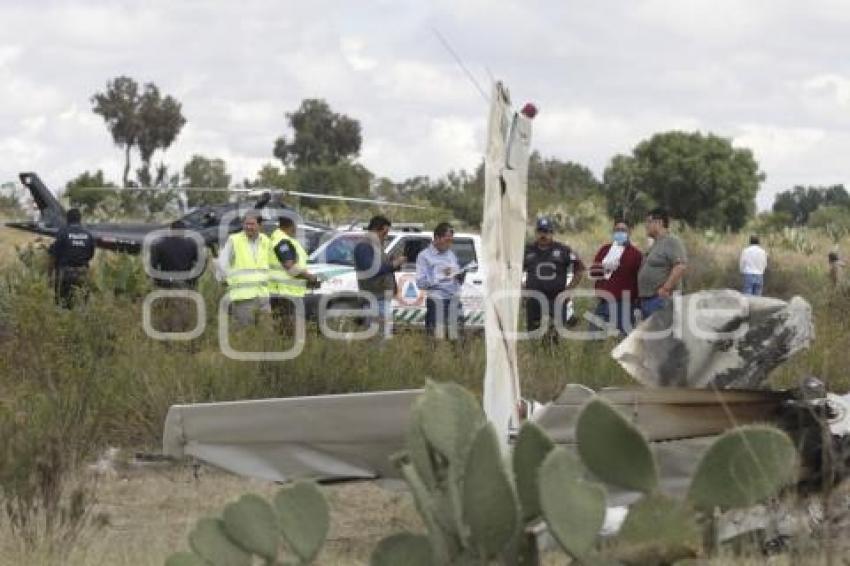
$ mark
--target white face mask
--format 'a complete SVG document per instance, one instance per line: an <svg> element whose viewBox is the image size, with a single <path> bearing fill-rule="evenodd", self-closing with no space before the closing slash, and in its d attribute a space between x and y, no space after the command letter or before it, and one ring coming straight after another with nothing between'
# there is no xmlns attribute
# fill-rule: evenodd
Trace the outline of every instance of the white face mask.
<svg viewBox="0 0 850 566"><path fill-rule="evenodd" d="M654 245L655 241L656 240L652 237L648 237L647 240L647 245L650 247Z"/></svg>

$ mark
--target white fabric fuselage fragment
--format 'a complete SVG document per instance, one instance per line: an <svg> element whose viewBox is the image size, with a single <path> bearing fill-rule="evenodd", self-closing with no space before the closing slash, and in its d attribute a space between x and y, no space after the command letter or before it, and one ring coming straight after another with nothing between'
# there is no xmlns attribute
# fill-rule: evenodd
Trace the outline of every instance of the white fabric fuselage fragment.
<svg viewBox="0 0 850 566"><path fill-rule="evenodd" d="M509 429L512 421L518 425L517 404L520 396L516 349L523 252L527 214L527 176L531 130L531 120L525 116L511 111L509 94L500 82L493 85L485 160L485 191L482 233L483 251L488 269L486 281L485 319L486 365L484 384L484 409L488 419L497 429L503 450L507 450Z"/></svg>

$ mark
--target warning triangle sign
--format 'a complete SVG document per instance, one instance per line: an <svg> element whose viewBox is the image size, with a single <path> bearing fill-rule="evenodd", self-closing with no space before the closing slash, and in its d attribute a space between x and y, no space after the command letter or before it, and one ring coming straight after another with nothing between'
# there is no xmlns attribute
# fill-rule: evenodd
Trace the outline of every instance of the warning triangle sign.
<svg viewBox="0 0 850 566"><path fill-rule="evenodd" d="M418 298L418 289L413 281L408 281L405 286L403 293L404 299L414 300Z"/></svg>

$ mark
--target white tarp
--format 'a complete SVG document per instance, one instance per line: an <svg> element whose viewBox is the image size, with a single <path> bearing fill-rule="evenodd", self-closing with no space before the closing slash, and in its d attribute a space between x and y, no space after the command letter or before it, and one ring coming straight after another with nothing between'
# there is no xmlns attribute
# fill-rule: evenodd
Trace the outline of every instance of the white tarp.
<svg viewBox="0 0 850 566"><path fill-rule="evenodd" d="M389 457L403 448L411 405L421 390L383 392L256 400L171 406L164 425L163 454L177 458L192 456L239 475L275 481L288 481L301 478L332 479L365 479L398 475Z"/></svg>
<svg viewBox="0 0 850 566"><path fill-rule="evenodd" d="M506 448L511 419L517 424L516 406L520 396L516 351L516 335L518 328L519 301L527 212L527 174L531 133L531 119L522 114L511 112L509 93L498 81L493 87L485 161L485 189L482 233L483 251L488 269L486 281L485 320L486 362L483 405L487 417L494 425Z"/></svg>
<svg viewBox="0 0 850 566"><path fill-rule="evenodd" d="M810 343L814 336L810 304L800 297L794 297L788 302L772 298L747 296L732 290L713 290L675 297L666 307L643 322L613 350L612 355L626 371L642 384L652 387L680 387L755 388L761 386L770 371Z"/></svg>

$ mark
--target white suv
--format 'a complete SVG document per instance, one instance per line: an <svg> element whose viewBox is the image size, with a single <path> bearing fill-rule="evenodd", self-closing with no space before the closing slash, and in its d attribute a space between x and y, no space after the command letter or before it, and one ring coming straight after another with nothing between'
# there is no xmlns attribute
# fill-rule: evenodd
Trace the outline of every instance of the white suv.
<svg viewBox="0 0 850 566"><path fill-rule="evenodd" d="M320 277L321 286L310 293L314 301L321 295L338 295L338 299L328 299L328 305L350 305L355 299L352 293L358 290L354 259L354 247L365 238L365 231L341 231L319 247L310 255L308 269ZM425 319L425 293L416 286L416 258L431 242L433 234L417 231L391 231L386 240L386 251L389 256L405 256L408 260L396 274L397 291L392 303L393 318L396 323L422 325ZM461 291L464 323L468 326L484 326L483 304L485 275L480 235L457 232L454 237L453 250L461 267L470 266Z"/></svg>

